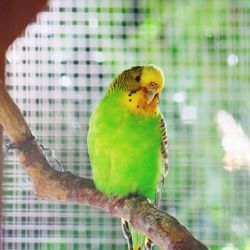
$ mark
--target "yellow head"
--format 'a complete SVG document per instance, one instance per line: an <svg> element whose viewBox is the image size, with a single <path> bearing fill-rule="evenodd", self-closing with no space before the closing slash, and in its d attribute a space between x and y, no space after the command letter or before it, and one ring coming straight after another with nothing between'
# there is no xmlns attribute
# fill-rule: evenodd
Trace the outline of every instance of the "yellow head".
<svg viewBox="0 0 250 250"><path fill-rule="evenodd" d="M138 114L151 115L155 115L159 113L158 105L159 99L160 94L164 86L164 76L162 70L156 66L152 65L148 65L146 66L136 66L123 72L114 80L109 89L108 92L117 89L123 90L124 95L123 101L130 111Z"/></svg>

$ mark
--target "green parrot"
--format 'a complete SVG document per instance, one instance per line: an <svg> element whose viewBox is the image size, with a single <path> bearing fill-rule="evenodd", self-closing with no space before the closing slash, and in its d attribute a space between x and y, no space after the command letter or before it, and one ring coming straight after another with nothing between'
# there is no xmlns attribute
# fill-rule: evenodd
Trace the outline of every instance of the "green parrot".
<svg viewBox="0 0 250 250"><path fill-rule="evenodd" d="M159 98L164 85L164 76L161 69L153 65L136 66L124 71L114 79L103 98L98 105L90 118L88 136L87 140L88 144L88 150L93 173L94 182L97 188L108 196L114 196L125 197L132 194L140 195L148 199L158 207L160 198L160 191L168 170L168 143L166 133L166 127L164 119L159 109ZM141 233L134 230L127 221L122 220L123 232L127 240L129 249L135 250L152 249L152 242Z"/></svg>

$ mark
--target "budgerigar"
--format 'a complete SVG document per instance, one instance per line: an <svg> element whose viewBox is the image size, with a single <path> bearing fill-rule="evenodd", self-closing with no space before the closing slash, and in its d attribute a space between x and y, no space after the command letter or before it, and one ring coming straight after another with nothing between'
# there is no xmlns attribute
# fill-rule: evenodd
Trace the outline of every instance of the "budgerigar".
<svg viewBox="0 0 250 250"><path fill-rule="evenodd" d="M148 199L158 207L159 203L160 191L167 173L168 167L168 146L165 121L159 109L159 98L164 85L164 76L161 69L153 65L136 66L124 71L114 79L103 98L93 113L89 122L88 141L88 149L93 172L93 177L96 187L108 196L117 196L124 197L131 194L135 194L140 195ZM151 249L152 242L142 234L136 231L125 221L123 221L123 231L128 242L129 249L135 250L144 249Z"/></svg>

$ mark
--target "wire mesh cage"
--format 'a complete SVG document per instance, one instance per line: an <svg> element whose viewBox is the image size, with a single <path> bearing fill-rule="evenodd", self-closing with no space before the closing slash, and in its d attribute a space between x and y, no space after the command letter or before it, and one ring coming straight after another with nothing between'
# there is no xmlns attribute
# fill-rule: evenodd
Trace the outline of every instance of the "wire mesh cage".
<svg viewBox="0 0 250 250"><path fill-rule="evenodd" d="M13 43L6 55L6 82L12 96L24 114L32 130L41 144L53 150L65 169L81 176L91 177L91 170L88 158L86 139L89 118L91 113L115 75L132 66L153 63L161 67L166 74L166 86L161 98L160 106L167 121L170 150L170 171L162 195L161 208L176 217L193 232L195 236L206 243L212 249L237 250L250 250L250 166L244 164L236 169L224 169L222 161L224 154L215 119L218 111L224 109L231 113L241 125L246 134L250 135L250 108L249 61L250 43L249 39L250 1L217 0L201 1L128 0L124 1L104 0L106 1L50 0L49 9L40 13L35 23L29 25L22 36ZM24 171L18 163L14 153L10 152L4 161L3 208L4 249L45 250L114 249L126 249L126 243L121 232L120 221L96 209L83 206L46 201L38 201L32 191L32 186Z"/></svg>

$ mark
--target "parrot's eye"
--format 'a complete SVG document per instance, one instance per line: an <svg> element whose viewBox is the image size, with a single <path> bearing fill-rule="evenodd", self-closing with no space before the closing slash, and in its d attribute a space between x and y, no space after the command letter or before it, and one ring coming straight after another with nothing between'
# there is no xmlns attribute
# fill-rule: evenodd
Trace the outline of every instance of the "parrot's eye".
<svg viewBox="0 0 250 250"><path fill-rule="evenodd" d="M136 76L135 80L138 82L140 81L141 77L142 76L137 75L139 76Z"/></svg>

